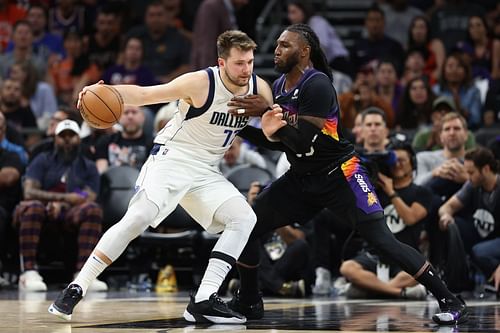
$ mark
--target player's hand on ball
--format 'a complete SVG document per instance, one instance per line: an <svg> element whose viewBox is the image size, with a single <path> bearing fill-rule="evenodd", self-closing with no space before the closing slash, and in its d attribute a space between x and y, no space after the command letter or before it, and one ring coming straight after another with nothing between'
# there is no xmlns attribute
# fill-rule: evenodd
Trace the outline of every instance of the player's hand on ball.
<svg viewBox="0 0 500 333"><path fill-rule="evenodd" d="M78 97L77 105L77 109L80 109L81 103L82 98L83 96L87 91L90 87L101 84L104 84L104 82L103 80L99 80L97 83L87 86L86 86L79 92Z"/></svg>
<svg viewBox="0 0 500 333"><path fill-rule="evenodd" d="M263 114L261 123L262 125L262 129L266 137L271 141L278 141L273 136L279 129L287 125L287 121L283 119L283 113L282 108L277 104L272 105L272 109Z"/></svg>

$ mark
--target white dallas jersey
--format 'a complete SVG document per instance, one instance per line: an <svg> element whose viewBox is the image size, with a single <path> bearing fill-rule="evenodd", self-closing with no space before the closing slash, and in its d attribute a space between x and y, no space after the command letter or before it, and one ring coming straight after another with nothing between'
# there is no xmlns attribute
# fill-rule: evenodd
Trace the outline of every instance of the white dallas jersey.
<svg viewBox="0 0 500 333"><path fill-rule="evenodd" d="M185 157L187 153L190 158L211 165L218 165L239 131L249 123L249 116L234 116L228 113L227 103L236 96L225 87L221 79L218 67L210 67L205 69L209 77L209 92L207 100L203 106L199 108L194 107L182 100L179 103L178 108L173 117L157 135L154 142L165 146L168 150L167 154L173 157ZM247 95L257 93L256 75L252 74L249 84Z"/></svg>

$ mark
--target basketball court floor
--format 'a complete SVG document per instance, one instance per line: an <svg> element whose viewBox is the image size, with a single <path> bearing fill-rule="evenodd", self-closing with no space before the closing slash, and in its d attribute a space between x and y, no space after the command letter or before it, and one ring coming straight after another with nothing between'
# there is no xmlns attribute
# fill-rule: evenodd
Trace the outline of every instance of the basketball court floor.
<svg viewBox="0 0 500 333"><path fill-rule="evenodd" d="M76 309L72 322L66 322L48 314L47 308L57 294L56 290L45 293L20 293L16 291L0 290L0 332L19 333L23 332L80 333L99 333L104 332L129 333L153 332L157 333L196 332L231 332L235 331L260 332L300 332L333 331L358 332L500 332L500 302L494 296L481 299L472 299L468 301L470 314L469 322L455 327L437 326L431 320L432 314L437 311L437 303L432 299L425 301L371 300L347 300L342 297L331 297L299 299L265 298L266 313L262 320L250 321L244 325L194 325L183 320L182 315L188 301L188 292L166 294L127 292L89 293Z"/></svg>

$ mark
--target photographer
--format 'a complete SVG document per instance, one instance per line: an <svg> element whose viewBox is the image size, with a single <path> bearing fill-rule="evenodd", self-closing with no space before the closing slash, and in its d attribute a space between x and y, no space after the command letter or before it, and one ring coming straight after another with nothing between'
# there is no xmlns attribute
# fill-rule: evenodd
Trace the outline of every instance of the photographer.
<svg viewBox="0 0 500 333"><path fill-rule="evenodd" d="M415 155L410 145L400 142L392 145L392 152L396 158L396 162L390 169L389 176L378 172L378 183L381 190L377 192L381 204L384 209L387 224L398 240L418 249L420 236L423 226L422 222L427 216L431 200L431 193L426 189L413 183L413 173L416 168ZM399 267L391 264L384 258L377 256L371 248L365 248L358 256L343 263L340 269L342 275L346 277L351 283L347 291L347 297L358 297L383 296L401 298L421 299L426 297L426 289Z"/></svg>
<svg viewBox="0 0 500 333"><path fill-rule="evenodd" d="M389 131L386 120L384 111L376 107L370 107L361 112L361 135L363 139L363 147L357 151L369 171L371 180L373 184L377 184L379 172L385 175L390 175L390 169L395 165L396 159L394 153L387 149L393 144L389 138Z"/></svg>

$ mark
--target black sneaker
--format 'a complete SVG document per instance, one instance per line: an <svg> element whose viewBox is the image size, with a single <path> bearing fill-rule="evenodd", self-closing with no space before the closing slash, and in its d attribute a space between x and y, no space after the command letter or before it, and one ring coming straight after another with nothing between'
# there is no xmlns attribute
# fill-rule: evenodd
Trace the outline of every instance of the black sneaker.
<svg viewBox="0 0 500 333"><path fill-rule="evenodd" d="M53 314L63 319L67 320L71 320L71 316L74 308L83 297L83 293L82 289L79 285L75 284L71 284L63 290L58 296L54 303L52 303L48 309L49 313Z"/></svg>
<svg viewBox="0 0 500 333"><path fill-rule="evenodd" d="M248 319L254 320L255 319L259 319L263 318L264 314L264 306L261 293L259 293L259 301L253 304L246 304L241 301L240 296L240 292L241 291L237 290L234 295L232 299L228 303L228 307L233 310L244 315Z"/></svg>
<svg viewBox="0 0 500 333"><path fill-rule="evenodd" d="M226 303L215 293L213 293L208 300L195 303L195 299L194 294L190 295L190 302L184 312L183 316L188 322L203 323L230 324L238 324L246 322L246 318L242 315L230 309Z"/></svg>
<svg viewBox="0 0 500 333"><path fill-rule="evenodd" d="M442 312L434 314L432 318L437 324L442 325L455 325L463 323L468 320L468 312L467 307L463 299L459 296L456 297L461 303L457 304L451 300L447 300L447 304L440 306Z"/></svg>

